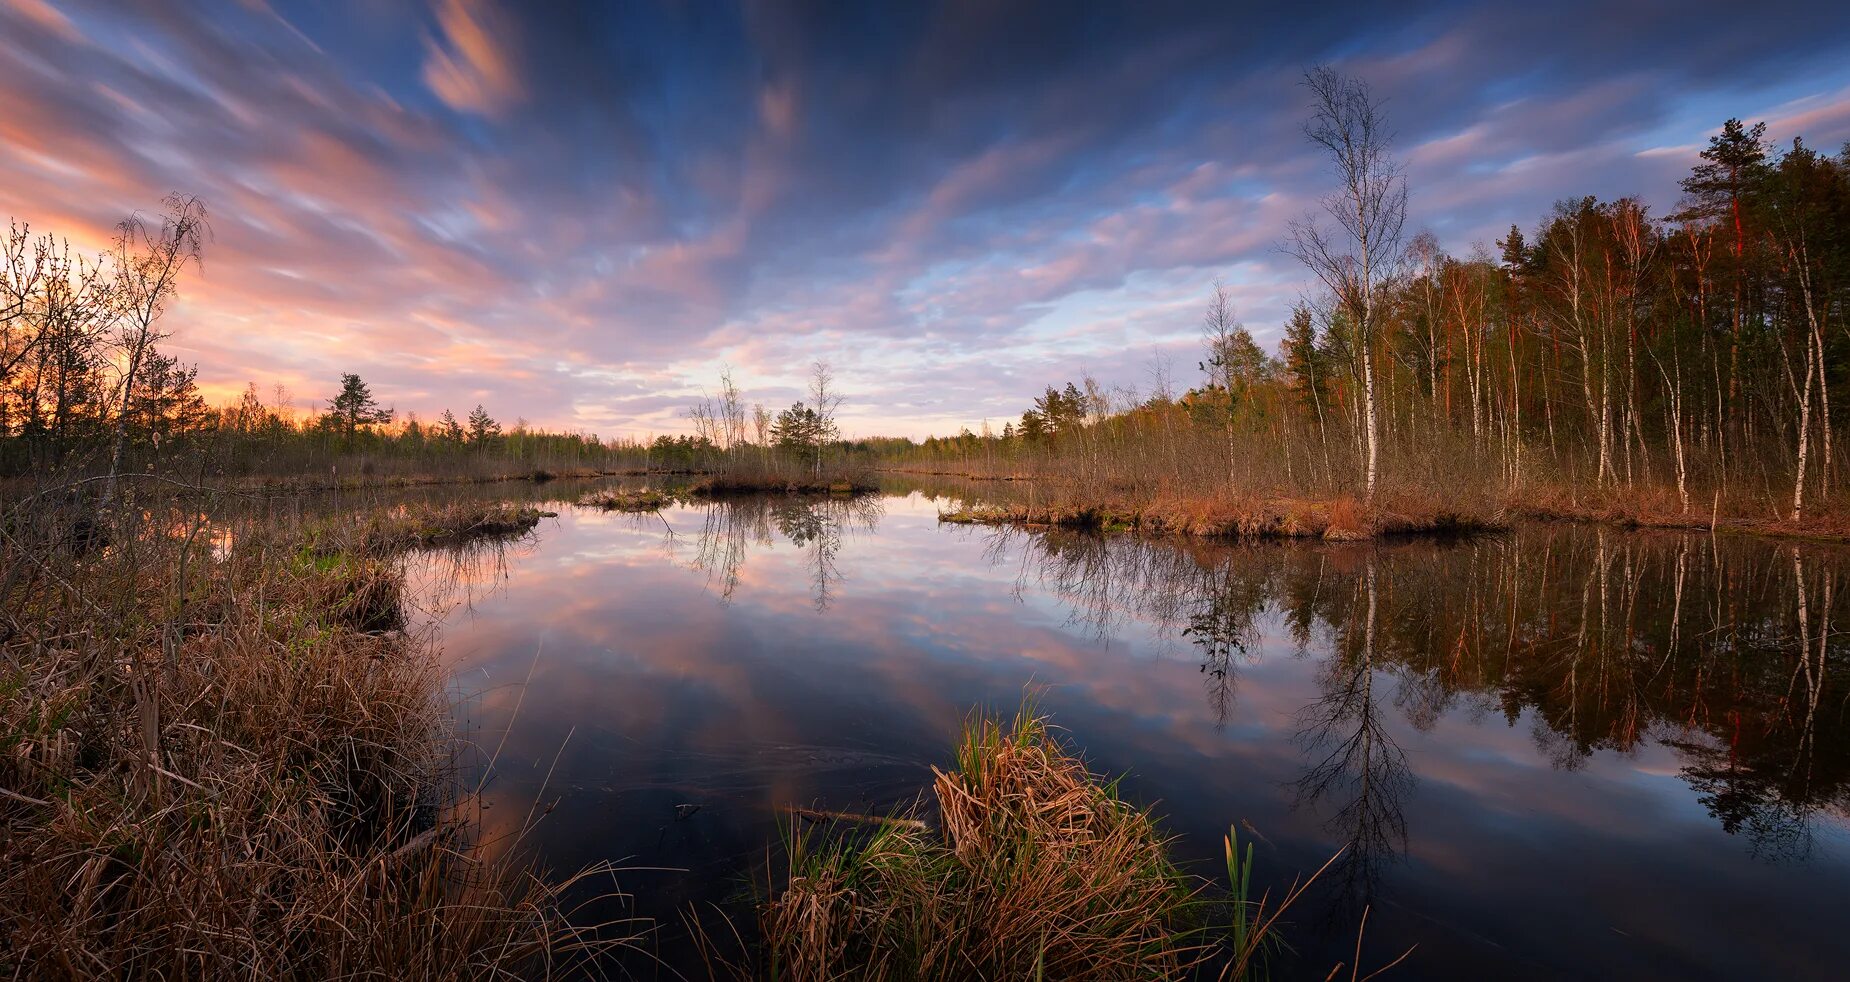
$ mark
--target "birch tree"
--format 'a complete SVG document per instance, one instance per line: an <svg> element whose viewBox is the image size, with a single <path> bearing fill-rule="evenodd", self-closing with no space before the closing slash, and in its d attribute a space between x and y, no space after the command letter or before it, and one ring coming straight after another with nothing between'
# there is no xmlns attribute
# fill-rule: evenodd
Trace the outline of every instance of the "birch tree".
<svg viewBox="0 0 1850 982"><path fill-rule="evenodd" d="M1325 154L1335 173L1338 186L1322 200L1324 210L1336 225L1329 230L1313 215L1293 223L1286 250L1305 264L1330 292L1355 329L1361 373L1366 495L1371 502L1378 485L1380 435L1377 414L1374 337L1389 290L1405 258L1404 228L1408 190L1400 166L1391 154L1392 135L1381 107L1364 82L1321 66L1306 74L1305 83L1314 96L1313 114L1305 129L1307 137Z"/></svg>
<svg viewBox="0 0 1850 982"><path fill-rule="evenodd" d="M813 437L815 442L814 471L817 478L821 477L824 452L827 443L836 438L839 432L835 419L835 413L843 398L835 389L833 371L827 362L817 361L812 366L809 388L810 409L815 413L816 423Z"/></svg>

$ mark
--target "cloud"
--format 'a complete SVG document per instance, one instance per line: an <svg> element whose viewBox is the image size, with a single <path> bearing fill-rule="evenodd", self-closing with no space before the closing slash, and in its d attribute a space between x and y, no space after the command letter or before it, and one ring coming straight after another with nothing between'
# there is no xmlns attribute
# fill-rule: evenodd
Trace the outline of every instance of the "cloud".
<svg viewBox="0 0 1850 982"><path fill-rule="evenodd" d="M56 34L68 40L74 41L79 39L78 32L70 20L47 0L4 0L22 19L33 24L42 29Z"/></svg>
<svg viewBox="0 0 1850 982"><path fill-rule="evenodd" d="M442 0L436 14L442 39L428 38L422 76L426 85L447 105L460 112L472 112L493 117L507 112L524 94L509 41L510 29L492 6L493 0Z"/></svg>
<svg viewBox="0 0 1850 982"><path fill-rule="evenodd" d="M1266 341L1308 282L1275 248L1286 222L1312 208L1328 177L1302 136L1304 67L1323 61L1367 76L1388 103L1412 183L1413 216L1456 252L1537 220L1558 197L1641 194L1664 209L1703 134L1730 115L1769 119L1777 136L1832 148L1850 135L1850 43L1850 13L1828 4L1748 33L1721 29L1721 6L1700 4L1671 21L1628 2L1596 9L1628 34L1582 29L1591 13L1439 5L1393 14L1341 3L1307 15L1178 2L1137 10L1050 3L872 5L845 12L793 5L529 4L434 0L431 6L219 0L0 2L0 210L94 248L122 216L182 189L210 203L217 237L171 316L177 343L214 393L275 381L319 399L343 371L359 371L385 399L425 415L482 402L500 417L634 435L685 428L677 408L730 363L755 401L787 401L817 357L839 367L851 431L924 434L1016 414L1041 387L1088 369L1109 385L1143 384L1152 350L1189 366L1206 284L1226 275L1255 334Z"/></svg>

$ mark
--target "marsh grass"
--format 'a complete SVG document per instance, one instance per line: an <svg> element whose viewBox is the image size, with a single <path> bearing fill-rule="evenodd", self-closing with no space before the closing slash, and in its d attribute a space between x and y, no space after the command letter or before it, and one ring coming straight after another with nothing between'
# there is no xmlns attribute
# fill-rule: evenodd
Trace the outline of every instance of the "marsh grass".
<svg viewBox="0 0 1850 982"><path fill-rule="evenodd" d="M541 520L557 514L527 505L495 501L481 502L409 503L390 508L369 508L362 512L306 524L299 534L304 549L318 557L348 557L361 561L383 560L408 549L458 546L485 539L505 539L526 534L536 528Z"/></svg>
<svg viewBox="0 0 1850 982"><path fill-rule="evenodd" d="M711 474L691 484L688 489L690 495L698 497L721 497L735 495L770 494L822 494L848 496L877 492L879 488L871 479L857 475L825 474L819 479L800 473L736 471Z"/></svg>
<svg viewBox="0 0 1850 982"><path fill-rule="evenodd" d="M1150 535L1238 539L1320 539L1328 541L1357 541L1389 536L1424 534L1470 534L1508 527L1502 512L1457 511L1434 501L1389 495L1372 507L1345 495L1322 500L1287 498L1197 498L1166 496L1142 503L1035 503L973 504L939 512L939 520L946 523L1058 528L1098 532L1133 532Z"/></svg>
<svg viewBox="0 0 1850 982"><path fill-rule="evenodd" d="M403 570L396 548L528 523L525 515L453 512L308 525L269 515L226 524L207 522L199 511L123 508L115 514L105 548L74 548L68 514L6 512L0 590L0 972L13 977L114 978L465 978L546 975L611 943L570 927L558 901L566 884L541 880L508 842L484 841L452 766L459 747L430 639L404 629Z"/></svg>
<svg viewBox="0 0 1850 982"><path fill-rule="evenodd" d="M1149 812L1130 806L1049 733L1045 720L1026 708L1010 722L978 717L966 726L952 772L934 770L938 831L916 820L866 823L832 836L794 826L789 835L789 880L760 911L766 973L799 981L843 978L896 979L1117 979L1177 976L1211 951L1201 933L1205 912L1198 884L1170 863L1166 841Z"/></svg>
<svg viewBox="0 0 1850 982"><path fill-rule="evenodd" d="M604 488L586 494L577 499L576 504L583 507L630 513L654 512L677 503L677 497L660 489L647 489L633 490L618 488Z"/></svg>

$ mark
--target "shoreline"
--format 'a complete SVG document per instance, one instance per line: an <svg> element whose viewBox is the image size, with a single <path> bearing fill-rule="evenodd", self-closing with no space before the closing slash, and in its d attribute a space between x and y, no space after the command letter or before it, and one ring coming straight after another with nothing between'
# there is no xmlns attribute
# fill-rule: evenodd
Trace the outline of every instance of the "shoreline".
<svg viewBox="0 0 1850 982"><path fill-rule="evenodd" d="M1474 507L1440 508L1424 498L1386 492L1381 505L1369 506L1352 495L1243 495L1226 499L1174 494L1142 503L1082 498L1058 504L972 503L940 511L940 521L950 524L1009 525L1028 528L1048 527L1097 532L1218 539L1365 541L1378 538L1483 534L1506 530L1514 520L1602 525L1615 528L1696 531L1850 545L1850 520L1832 513L1800 520L1750 517L1715 509L1708 512L1657 509L1637 502L1587 501L1543 491L1520 496L1501 496ZM968 481L1043 483L1049 479L1027 476L986 477L969 473L880 469L881 474L934 476ZM1636 493L1650 498L1658 489L1642 489Z"/></svg>

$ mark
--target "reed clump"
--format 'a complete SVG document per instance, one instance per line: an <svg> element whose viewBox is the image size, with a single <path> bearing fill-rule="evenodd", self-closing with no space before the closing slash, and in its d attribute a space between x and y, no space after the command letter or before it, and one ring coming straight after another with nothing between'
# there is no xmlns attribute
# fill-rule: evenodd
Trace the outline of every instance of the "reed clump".
<svg viewBox="0 0 1850 982"><path fill-rule="evenodd" d="M871 479L853 475L825 475L818 477L769 471L746 471L711 474L689 485L688 494L698 497L722 497L732 495L763 494L820 494L850 496L877 492L879 487Z"/></svg>
<svg viewBox="0 0 1850 982"><path fill-rule="evenodd" d="M610 511L637 513L655 512L676 503L678 499L674 495L655 489L628 490L619 488L607 488L588 493L580 497L576 502L579 506Z"/></svg>
<svg viewBox="0 0 1850 982"><path fill-rule="evenodd" d="M344 555L362 557L387 556L406 549L460 545L477 540L518 537L534 530L543 518L556 517L556 513L525 505L502 502L453 502L445 503L411 503L388 509L370 509L365 514L323 523L304 530L306 547L320 556Z"/></svg>
<svg viewBox="0 0 1850 982"><path fill-rule="evenodd" d="M977 504L940 512L939 520L946 523L1058 528L1099 532L1135 532L1149 535L1236 539L1319 539L1327 541L1361 541L1383 536L1422 534L1462 534L1506 528L1503 513L1453 509L1414 495L1385 496L1373 507L1347 496L1318 499L1283 497L1228 498L1163 495L1143 503Z"/></svg>
<svg viewBox="0 0 1850 982"><path fill-rule="evenodd" d="M468 800L449 777L456 744L444 693L445 676L425 638L397 628L403 570L383 548L328 557L304 544L306 530L275 520L216 527L178 510L156 521L119 520L105 550L68 549L56 519L9 514L0 587L0 972L19 978L463 978L543 975L593 944L568 928L557 903L561 887L543 882L498 844L481 842ZM323 538L366 543L371 531L320 528Z"/></svg>
<svg viewBox="0 0 1850 982"><path fill-rule="evenodd" d="M1203 953L1193 931L1200 919L1195 887L1168 859L1166 841L1150 814L1127 803L1048 733L1045 720L1024 709L1011 723L981 718L965 728L954 772L933 771L941 830L931 831L918 822L886 822L860 836L824 839L792 832L789 882L760 912L766 957L773 975L799 980L842 978L903 979L1023 978L1114 979L1175 977Z"/></svg>

